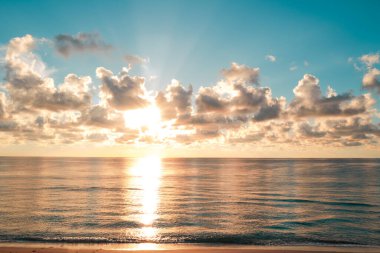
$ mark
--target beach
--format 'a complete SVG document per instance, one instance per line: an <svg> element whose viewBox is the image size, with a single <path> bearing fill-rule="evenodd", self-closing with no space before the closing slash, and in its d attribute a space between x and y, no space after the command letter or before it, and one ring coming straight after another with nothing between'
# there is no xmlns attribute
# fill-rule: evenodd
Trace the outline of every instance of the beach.
<svg viewBox="0 0 380 253"><path fill-rule="evenodd" d="M110 253L115 252L142 253L155 252L159 251L159 253L286 253L339 252L355 253L368 252L380 252L380 247L348 247L306 246L241 246L215 246L178 246L173 245L165 246L155 246L155 249L147 249L153 245L144 245L148 247L139 249L140 245L129 246L117 245L76 245L54 244L47 244L43 245L39 244L5 244L0 246L0 252L3 253Z"/></svg>

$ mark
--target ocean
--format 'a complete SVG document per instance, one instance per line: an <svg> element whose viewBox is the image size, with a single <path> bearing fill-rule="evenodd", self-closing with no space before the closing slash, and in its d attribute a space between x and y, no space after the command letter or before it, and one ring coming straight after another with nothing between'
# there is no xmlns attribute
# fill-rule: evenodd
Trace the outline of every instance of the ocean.
<svg viewBox="0 0 380 253"><path fill-rule="evenodd" d="M171 244L182 243L254 245L380 245L380 159L263 159L161 158L152 156L138 159L126 158L46 158L0 157L0 242L99 243L156 243Z"/></svg>

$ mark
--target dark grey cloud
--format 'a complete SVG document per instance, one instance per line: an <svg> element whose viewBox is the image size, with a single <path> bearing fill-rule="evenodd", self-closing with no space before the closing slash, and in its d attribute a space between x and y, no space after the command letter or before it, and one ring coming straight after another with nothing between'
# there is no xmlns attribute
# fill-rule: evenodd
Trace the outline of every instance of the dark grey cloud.
<svg viewBox="0 0 380 253"><path fill-rule="evenodd" d="M161 118L164 120L177 119L189 117L192 112L192 96L193 90L191 84L188 89L187 89L181 85L178 81L172 79L172 84L168 85L165 92L159 92L156 97L156 104L159 108L161 112Z"/></svg>
<svg viewBox="0 0 380 253"><path fill-rule="evenodd" d="M229 99L223 97L219 94L211 87L202 87L199 91L195 101L197 107L197 111L200 113L216 112L227 113L229 110L229 103L230 103Z"/></svg>
<svg viewBox="0 0 380 253"><path fill-rule="evenodd" d="M102 92L101 97L106 100L109 105L115 109L120 110L127 110L140 108L148 106L151 103L146 99L145 80L143 77L137 76L130 76L127 68L123 68L119 75L115 76L111 71L106 69L102 67L96 68L96 74L98 78L102 81L101 92Z"/></svg>
<svg viewBox="0 0 380 253"><path fill-rule="evenodd" d="M32 104L34 108L43 109L54 111L67 110L79 110L90 106L92 97L88 91L88 86L91 82L91 77L79 77L73 74L68 74L70 75L66 76L63 84L57 88L40 88L34 93L33 104Z"/></svg>
<svg viewBox="0 0 380 253"><path fill-rule="evenodd" d="M0 132L14 131L17 130L17 123L11 120L8 120L0 119Z"/></svg>
<svg viewBox="0 0 380 253"><path fill-rule="evenodd" d="M110 129L122 129L124 126L124 121L122 113L116 112L106 107L98 105L94 105L84 111L82 111L81 116L79 120L83 125L94 127Z"/></svg>
<svg viewBox="0 0 380 253"><path fill-rule="evenodd" d="M279 118L282 111L283 106L281 99L273 99L270 103L264 104L264 105L260 107L259 111L254 115L253 120L256 121L262 121Z"/></svg>
<svg viewBox="0 0 380 253"><path fill-rule="evenodd" d="M54 40L54 44L57 52L65 57L69 57L71 55L75 53L82 52L93 52L111 50L112 46L104 42L101 38L99 34L95 33L78 33L77 35L73 35L61 34L57 35Z"/></svg>
<svg viewBox="0 0 380 253"><path fill-rule="evenodd" d="M355 117L351 119L331 120L327 121L326 124L328 128L329 134L335 136L352 136L355 138L356 136L365 135L368 137L368 135L371 135L380 137L380 126L375 124L371 123L369 119L359 117Z"/></svg>
<svg viewBox="0 0 380 253"><path fill-rule="evenodd" d="M326 135L326 131L323 131L319 129L320 127L320 125L318 124L314 126L311 125L307 122L303 122L297 127L300 129L298 129L301 134L302 135L308 137L320 138L325 136Z"/></svg>

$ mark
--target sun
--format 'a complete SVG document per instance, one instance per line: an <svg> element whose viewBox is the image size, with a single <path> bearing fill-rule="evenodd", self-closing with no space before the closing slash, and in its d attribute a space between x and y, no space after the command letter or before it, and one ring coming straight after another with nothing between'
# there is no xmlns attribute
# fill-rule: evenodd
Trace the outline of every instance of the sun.
<svg viewBox="0 0 380 253"><path fill-rule="evenodd" d="M149 106L151 107L141 108L142 109L129 110L124 112L124 118L125 126L128 128L140 130L145 129L149 130L153 130L159 127L161 122L161 118L160 111L157 107L153 106Z"/></svg>

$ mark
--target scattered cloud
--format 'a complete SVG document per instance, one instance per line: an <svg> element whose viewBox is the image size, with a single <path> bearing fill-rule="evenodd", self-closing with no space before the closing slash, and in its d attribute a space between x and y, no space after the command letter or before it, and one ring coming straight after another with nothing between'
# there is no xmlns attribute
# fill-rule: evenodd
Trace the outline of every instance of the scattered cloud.
<svg viewBox="0 0 380 253"><path fill-rule="evenodd" d="M104 42L101 38L99 34L95 33L79 33L75 35L60 34L55 37L54 42L55 47L58 53L65 57L68 57L75 53L88 52L95 52L111 50L112 46Z"/></svg>
<svg viewBox="0 0 380 253"><path fill-rule="evenodd" d="M349 57L347 60L348 63L353 65L354 69L359 72L362 71L362 67L360 66L359 65L354 59L353 57Z"/></svg>
<svg viewBox="0 0 380 253"><path fill-rule="evenodd" d="M372 53L370 54L366 54L359 57L358 57L356 61L353 57L349 57L348 60L349 63L353 64L355 70L360 72L365 71L362 81L362 87L365 89L371 90L375 90L379 95L380 93L380 70L374 66L380 63L380 53Z"/></svg>
<svg viewBox="0 0 380 253"><path fill-rule="evenodd" d="M376 68L371 68L373 69L369 69L367 73L363 76L363 81L362 79L363 85L363 87L368 89L372 89L376 90L380 95L380 70Z"/></svg>
<svg viewBox="0 0 380 253"><path fill-rule="evenodd" d="M137 55L125 55L124 58L127 63L133 65L141 65L148 64L150 62L149 58L145 58Z"/></svg>
<svg viewBox="0 0 380 253"><path fill-rule="evenodd" d="M274 55L266 55L265 58L267 61L272 62L276 62L277 59L276 58Z"/></svg>
<svg viewBox="0 0 380 253"><path fill-rule="evenodd" d="M295 65L292 66L288 69L291 71L295 71L299 68Z"/></svg>
<svg viewBox="0 0 380 253"><path fill-rule="evenodd" d="M380 53L375 53L377 54L367 54L360 57L360 61L365 64L368 68L372 68L373 65L376 64L380 62Z"/></svg>

